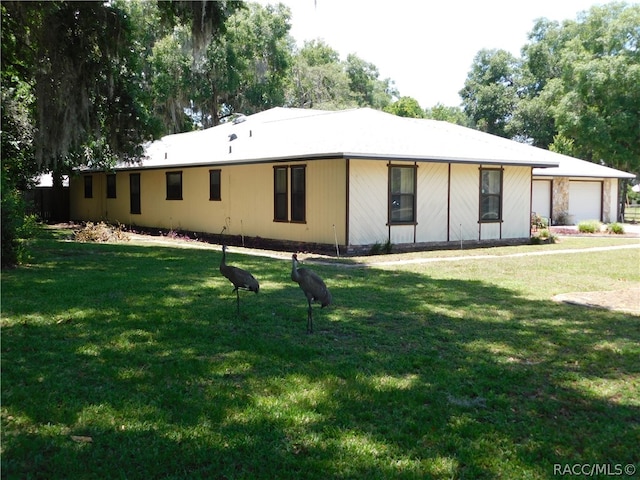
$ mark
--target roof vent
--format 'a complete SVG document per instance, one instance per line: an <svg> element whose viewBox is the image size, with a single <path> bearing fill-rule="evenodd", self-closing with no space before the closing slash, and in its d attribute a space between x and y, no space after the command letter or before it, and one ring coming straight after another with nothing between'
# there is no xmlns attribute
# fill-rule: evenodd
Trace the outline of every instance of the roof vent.
<svg viewBox="0 0 640 480"><path fill-rule="evenodd" d="M229 137L229 141L232 141L238 138L236 134L234 133L233 133L228 136Z"/></svg>

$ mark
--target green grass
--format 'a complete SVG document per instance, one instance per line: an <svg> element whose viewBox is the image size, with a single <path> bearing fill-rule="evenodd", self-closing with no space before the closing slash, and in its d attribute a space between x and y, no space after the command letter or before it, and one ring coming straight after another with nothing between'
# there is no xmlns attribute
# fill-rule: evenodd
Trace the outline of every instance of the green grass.
<svg viewBox="0 0 640 480"><path fill-rule="evenodd" d="M506 257L505 253L554 249L557 245L505 247L501 257L381 268L346 268L340 265L313 265L332 291L335 306L315 312L315 334L306 335L306 304L301 290L289 279L290 262L229 253L228 263L249 269L262 282L259 295L243 292L239 318L230 284L217 272L220 251L123 244L106 245L68 243L59 232L33 241L31 264L2 274L2 477L7 479L300 478L551 478L556 463L640 464L640 316L554 303L550 296L567 291L612 290L640 283L637 249L546 256Z"/></svg>

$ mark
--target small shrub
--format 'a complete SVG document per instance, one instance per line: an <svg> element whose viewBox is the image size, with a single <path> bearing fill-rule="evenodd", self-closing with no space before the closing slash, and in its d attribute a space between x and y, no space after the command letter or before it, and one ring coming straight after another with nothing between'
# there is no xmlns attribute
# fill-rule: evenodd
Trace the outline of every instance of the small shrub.
<svg viewBox="0 0 640 480"><path fill-rule="evenodd" d="M602 225L599 221L595 220L587 220L579 222L578 227L578 231L582 233L598 233L601 229Z"/></svg>
<svg viewBox="0 0 640 480"><path fill-rule="evenodd" d="M127 241L128 239L122 225L114 226L102 222L95 224L88 221L83 229L75 233L75 240L79 242L96 242L94 243L108 242Z"/></svg>
<svg viewBox="0 0 640 480"><path fill-rule="evenodd" d="M557 236L552 234L547 228L541 230L535 235L531 237L531 243L533 244L552 243L556 243L557 239Z"/></svg>
<svg viewBox="0 0 640 480"><path fill-rule="evenodd" d="M41 229L41 224L36 214L29 214L25 216L21 226L17 230L18 237L22 239L28 239L37 237Z"/></svg>
<svg viewBox="0 0 640 480"><path fill-rule="evenodd" d="M548 219L545 218L536 213L532 213L531 218L531 227L535 229L543 228L547 228L548 226Z"/></svg>
<svg viewBox="0 0 640 480"><path fill-rule="evenodd" d="M607 226L607 232L615 234L624 234L625 232L624 226L619 223L615 222L608 225Z"/></svg>
<svg viewBox="0 0 640 480"><path fill-rule="evenodd" d="M377 241L371 247L369 251L369 255L379 255L383 253L388 254L392 252L393 245L389 240L385 240L387 241L383 244Z"/></svg>

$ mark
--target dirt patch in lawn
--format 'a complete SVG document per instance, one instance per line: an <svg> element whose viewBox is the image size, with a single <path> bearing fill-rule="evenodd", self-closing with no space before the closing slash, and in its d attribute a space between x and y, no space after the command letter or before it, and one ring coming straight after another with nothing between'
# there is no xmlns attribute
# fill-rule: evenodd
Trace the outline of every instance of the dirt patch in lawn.
<svg viewBox="0 0 640 480"><path fill-rule="evenodd" d="M620 311L640 315L640 286L631 288L613 291L579 292L561 294L553 297L554 301L583 306L597 308L603 308L611 310Z"/></svg>

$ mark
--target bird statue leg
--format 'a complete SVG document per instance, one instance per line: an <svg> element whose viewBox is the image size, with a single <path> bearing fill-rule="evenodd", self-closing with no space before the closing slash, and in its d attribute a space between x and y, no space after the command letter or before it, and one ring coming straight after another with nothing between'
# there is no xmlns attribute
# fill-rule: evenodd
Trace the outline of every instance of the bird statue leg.
<svg viewBox="0 0 640 480"><path fill-rule="evenodd" d="M311 302L309 299L308 306L308 324L307 329L308 333L313 333L313 324L312 309Z"/></svg>
<svg viewBox="0 0 640 480"><path fill-rule="evenodd" d="M236 287L237 303L237 311L238 315L240 313L239 310L240 306L239 308L239 291Z"/></svg>

